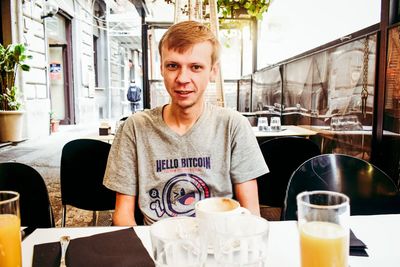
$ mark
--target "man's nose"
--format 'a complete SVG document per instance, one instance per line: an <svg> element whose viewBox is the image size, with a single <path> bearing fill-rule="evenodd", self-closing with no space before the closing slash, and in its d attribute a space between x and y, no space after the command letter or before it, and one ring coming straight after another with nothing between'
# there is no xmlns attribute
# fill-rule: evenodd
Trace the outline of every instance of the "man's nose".
<svg viewBox="0 0 400 267"><path fill-rule="evenodd" d="M181 68L178 74L177 81L181 83L188 83L190 80L190 72L189 70L185 68Z"/></svg>

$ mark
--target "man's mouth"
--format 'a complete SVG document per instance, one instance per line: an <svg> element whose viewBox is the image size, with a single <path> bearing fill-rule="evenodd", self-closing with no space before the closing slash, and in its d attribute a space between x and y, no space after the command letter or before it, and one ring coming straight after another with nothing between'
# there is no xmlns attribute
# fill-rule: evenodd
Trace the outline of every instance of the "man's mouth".
<svg viewBox="0 0 400 267"><path fill-rule="evenodd" d="M176 93L182 95L186 95L192 93L192 91L184 91L179 90L175 91Z"/></svg>

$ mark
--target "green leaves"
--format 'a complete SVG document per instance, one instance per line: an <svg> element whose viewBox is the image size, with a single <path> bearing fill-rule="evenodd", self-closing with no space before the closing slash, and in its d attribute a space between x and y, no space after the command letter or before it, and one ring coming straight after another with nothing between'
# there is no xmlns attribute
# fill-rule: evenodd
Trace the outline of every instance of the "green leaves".
<svg viewBox="0 0 400 267"><path fill-rule="evenodd" d="M267 12L270 4L272 0L217 0L217 12L221 15L226 19L230 19L238 17L241 15L246 15L249 17L253 17L257 19L262 19L263 14ZM203 0L203 6L204 4L203 10L207 10L205 6L210 4L210 0ZM164 0L167 4L174 3L174 1L170 0ZM188 12L184 8L183 13ZM209 14L205 14L205 17L209 16Z"/></svg>
<svg viewBox="0 0 400 267"><path fill-rule="evenodd" d="M222 12L223 18L233 18L236 16L240 15L242 10L245 10L250 17L254 17L257 19L262 19L263 14L267 12L270 4L271 0L264 0L260 1L256 0L217 0L218 11Z"/></svg>
<svg viewBox="0 0 400 267"><path fill-rule="evenodd" d="M20 66L23 71L29 71L30 70L30 66L25 64L23 64L21 65Z"/></svg>
<svg viewBox="0 0 400 267"><path fill-rule="evenodd" d="M15 80L19 67L24 71L30 71L30 66L24 63L27 59L31 59L33 57L26 54L26 49L24 44L13 44L9 45L5 48L1 43L0 45L0 84L1 88L0 95L0 110L18 110L21 106L21 102L19 101L18 90L15 84Z"/></svg>
<svg viewBox="0 0 400 267"><path fill-rule="evenodd" d="M2 110L19 110L21 106L21 104L18 99L17 90L17 89L14 85L11 89L7 88L6 87L6 92L1 95L0 96L0 101L3 102L7 102L8 107L7 109L3 108Z"/></svg>

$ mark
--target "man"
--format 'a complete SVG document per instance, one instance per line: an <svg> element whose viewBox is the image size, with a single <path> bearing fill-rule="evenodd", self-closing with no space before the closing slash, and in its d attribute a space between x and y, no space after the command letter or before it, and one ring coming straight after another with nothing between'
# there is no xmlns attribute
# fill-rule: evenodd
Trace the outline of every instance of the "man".
<svg viewBox="0 0 400 267"><path fill-rule="evenodd" d="M135 225L134 212L138 205L144 215L145 223L150 224L160 219L175 216L194 216L194 203L201 199L218 196L236 197L242 206L249 209L253 213L259 215L259 208L256 177L263 175L268 170L248 120L237 112L204 103L204 93L210 80L214 79L217 73L220 46L218 41L209 29L200 23L192 21L186 21L171 26L161 39L159 46L161 61L161 71L166 89L171 97L171 102L161 107L134 114L128 118L115 137L110 153L104 180L104 185L117 192L115 211L113 217L113 225Z"/></svg>
<svg viewBox="0 0 400 267"><path fill-rule="evenodd" d="M128 88L127 94L127 98L130 103L132 113L136 112L137 107L139 104L140 99L141 101L141 89L137 86L136 85L134 80L132 80Z"/></svg>

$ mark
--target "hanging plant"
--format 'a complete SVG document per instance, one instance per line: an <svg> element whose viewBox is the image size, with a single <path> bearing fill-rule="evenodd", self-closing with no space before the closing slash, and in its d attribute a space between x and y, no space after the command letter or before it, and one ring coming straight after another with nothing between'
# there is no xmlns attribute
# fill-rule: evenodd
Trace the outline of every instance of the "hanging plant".
<svg viewBox="0 0 400 267"><path fill-rule="evenodd" d="M261 21L263 14L267 12L270 4L272 0L217 0L217 8L218 12L223 18L227 19L231 19L238 18L242 16L251 18L255 18ZM181 9L182 13L188 15L188 5L184 5ZM206 10L205 6L209 5L209 0L206 0L202 2L204 6L203 10ZM171 4L175 4L175 1L171 0L165 0L166 3ZM209 17L209 14L204 14L205 17Z"/></svg>
<svg viewBox="0 0 400 267"><path fill-rule="evenodd" d="M261 20L263 16L263 14L267 12L271 1L272 0L217 0L217 4L218 12L225 18L237 18L242 15L247 16Z"/></svg>

